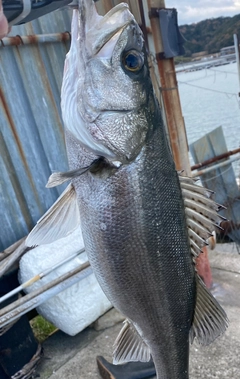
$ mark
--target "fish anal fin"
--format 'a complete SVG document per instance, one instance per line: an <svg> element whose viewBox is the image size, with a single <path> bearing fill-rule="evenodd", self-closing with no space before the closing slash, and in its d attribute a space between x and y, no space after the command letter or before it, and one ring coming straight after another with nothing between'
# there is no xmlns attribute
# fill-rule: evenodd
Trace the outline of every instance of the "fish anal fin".
<svg viewBox="0 0 240 379"><path fill-rule="evenodd" d="M192 343L195 337L199 344L205 346L210 344L217 338L224 333L228 326L228 320L227 316L225 312L217 301L209 291L206 287L201 278L196 274L197 289L196 302L194 317L192 327L190 333L190 342Z"/></svg>
<svg viewBox="0 0 240 379"><path fill-rule="evenodd" d="M58 239L62 238L66 236L76 228L80 223L80 215L77 201L77 197L74 186L71 183L64 191L56 201L49 209L39 220L33 229L28 236L25 243L29 247L38 245L47 244L53 242Z"/></svg>
<svg viewBox="0 0 240 379"><path fill-rule="evenodd" d="M113 361L114 364L120 364L125 363L131 361L136 361L147 362L151 359L150 350L148 346L144 341L134 326L129 320L125 320L122 328L114 344Z"/></svg>

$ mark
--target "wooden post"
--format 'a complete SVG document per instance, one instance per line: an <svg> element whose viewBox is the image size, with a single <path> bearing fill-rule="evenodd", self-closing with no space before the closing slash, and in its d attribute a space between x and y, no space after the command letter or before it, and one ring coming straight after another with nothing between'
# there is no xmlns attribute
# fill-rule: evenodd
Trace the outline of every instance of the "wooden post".
<svg viewBox="0 0 240 379"><path fill-rule="evenodd" d="M103 1L104 8L106 13L112 9L113 7L113 5L112 0L104 0L104 3Z"/></svg>
<svg viewBox="0 0 240 379"><path fill-rule="evenodd" d="M151 27L153 35L157 61L160 77L162 93L166 117L167 125L169 133L170 142L175 163L178 171L184 170L185 175L191 176L191 172L188 154L188 145L186 135L184 120L182 114L175 70L174 60L173 58L165 59L160 59L159 55L163 52L163 47L159 22L158 17L150 17ZM165 0L148 0L148 6L150 13L152 8L165 8Z"/></svg>

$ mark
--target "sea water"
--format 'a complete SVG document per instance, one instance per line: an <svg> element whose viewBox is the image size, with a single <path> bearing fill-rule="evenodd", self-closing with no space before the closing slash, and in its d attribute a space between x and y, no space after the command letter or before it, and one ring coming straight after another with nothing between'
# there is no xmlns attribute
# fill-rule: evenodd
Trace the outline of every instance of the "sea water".
<svg viewBox="0 0 240 379"><path fill-rule="evenodd" d="M240 98L238 94L240 90L236 63L231 63L227 65L189 72L182 72L177 74L178 83L181 103L183 116L185 121L188 143L191 144L209 132L218 127L222 126L228 150L232 150L240 147ZM240 172L240 160L234 164L234 170L238 176ZM190 158L192 164L192 159Z"/></svg>

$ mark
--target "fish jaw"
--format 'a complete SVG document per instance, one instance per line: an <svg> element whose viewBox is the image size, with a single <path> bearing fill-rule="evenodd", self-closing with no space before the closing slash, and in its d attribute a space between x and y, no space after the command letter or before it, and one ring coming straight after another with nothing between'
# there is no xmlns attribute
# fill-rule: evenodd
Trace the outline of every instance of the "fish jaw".
<svg viewBox="0 0 240 379"><path fill-rule="evenodd" d="M109 49L108 54L110 57L116 42L113 37L134 19L133 15L130 13L128 5L125 3L121 3L113 8L104 16L98 15L93 0L80 0L79 5L79 14L80 22L79 37L82 49L84 45L84 52L87 59L91 58L100 53L107 43L113 39L112 43L110 43L107 49L104 50L106 54Z"/></svg>
<svg viewBox="0 0 240 379"><path fill-rule="evenodd" d="M62 88L62 98L61 102L63 119L66 129L75 136L82 145L97 156L102 156L113 162L127 163L135 158L139 154L149 131L149 101L153 102L152 87L149 83L148 77L147 60L141 31L129 10L127 4L122 3L115 7L104 16L99 16L92 1L82 0L79 4L79 10L74 10L72 25L72 40L70 50L66 58ZM127 72L124 68L122 62L125 52L130 50L135 52L142 64L142 68L137 73Z"/></svg>

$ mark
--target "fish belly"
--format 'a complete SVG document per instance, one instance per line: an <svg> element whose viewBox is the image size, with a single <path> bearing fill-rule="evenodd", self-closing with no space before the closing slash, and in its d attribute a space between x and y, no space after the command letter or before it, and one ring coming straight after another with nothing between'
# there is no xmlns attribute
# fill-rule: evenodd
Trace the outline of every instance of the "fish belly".
<svg viewBox="0 0 240 379"><path fill-rule="evenodd" d="M192 322L195 303L195 276L190 251L182 197L177 174L168 148L161 134L160 129L156 129L151 139L146 144L135 161L118 169L114 174L108 177L90 174L76 179L74 183L78 196L84 242L90 263L103 290L114 306L136 325L139 333L150 348L159 379L188 379L189 333ZM70 164L80 166L80 148L70 140L68 151ZM75 161L78 153L78 163Z"/></svg>

